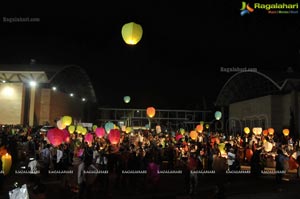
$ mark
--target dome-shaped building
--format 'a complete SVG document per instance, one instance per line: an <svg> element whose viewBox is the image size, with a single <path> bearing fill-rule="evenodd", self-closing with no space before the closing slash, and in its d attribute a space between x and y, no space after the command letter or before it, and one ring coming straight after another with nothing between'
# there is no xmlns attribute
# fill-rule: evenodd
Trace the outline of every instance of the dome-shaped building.
<svg viewBox="0 0 300 199"><path fill-rule="evenodd" d="M300 83L300 74L293 72L290 67L287 72L281 73L277 75L273 73L271 77L265 73L256 71L244 71L236 73L230 77L219 92L215 105L219 107L228 107L228 116L226 128L230 133L237 134L243 134L243 127L261 127L265 129L270 127L274 128L277 133L281 133L283 128L289 128L291 131L291 136L299 137L300 121L299 110L300 97L299 99Z"/></svg>

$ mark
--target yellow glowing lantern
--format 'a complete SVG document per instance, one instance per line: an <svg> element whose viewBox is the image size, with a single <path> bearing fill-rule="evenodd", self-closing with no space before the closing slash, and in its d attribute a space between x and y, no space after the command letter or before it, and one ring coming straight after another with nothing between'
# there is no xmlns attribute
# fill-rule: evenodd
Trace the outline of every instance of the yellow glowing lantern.
<svg viewBox="0 0 300 199"><path fill-rule="evenodd" d="M127 134L131 132L132 132L132 128L130 127L126 127L126 131L125 131Z"/></svg>
<svg viewBox="0 0 300 199"><path fill-rule="evenodd" d="M75 130L75 126L74 125L70 125L68 128L69 133L72 134L73 134Z"/></svg>
<svg viewBox="0 0 300 199"><path fill-rule="evenodd" d="M77 133L81 133L83 130L83 126L81 125L77 125L76 130Z"/></svg>
<svg viewBox="0 0 300 199"><path fill-rule="evenodd" d="M12 162L12 158L10 154L7 153L1 157L2 165L3 174L6 175L8 174L11 168Z"/></svg>
<svg viewBox="0 0 300 199"><path fill-rule="evenodd" d="M199 134L195 131L191 131L190 134L190 136L192 140L196 140L196 139L198 135Z"/></svg>
<svg viewBox="0 0 300 199"><path fill-rule="evenodd" d="M67 126L71 125L72 121L72 117L70 116L63 116L62 119L62 123L66 125Z"/></svg>
<svg viewBox="0 0 300 199"><path fill-rule="evenodd" d="M94 133L96 131L97 127L97 125L93 125L92 128Z"/></svg>
<svg viewBox="0 0 300 199"><path fill-rule="evenodd" d="M250 131L249 127L245 127L244 129L244 133L247 134L251 133L250 132Z"/></svg>
<svg viewBox="0 0 300 199"><path fill-rule="evenodd" d="M86 135L87 131L87 129L83 127L81 133L82 135Z"/></svg>
<svg viewBox="0 0 300 199"><path fill-rule="evenodd" d="M125 24L124 24L122 28L121 32L123 39L124 40L126 44L133 45L135 45L141 40L143 32L142 26L134 22L130 22Z"/></svg>
<svg viewBox="0 0 300 199"><path fill-rule="evenodd" d="M268 128L268 133L269 135L273 135L274 133L274 129L272 128Z"/></svg>
<svg viewBox="0 0 300 199"><path fill-rule="evenodd" d="M155 116L155 112L156 112L154 107L148 107L146 111L148 116L151 118L153 118Z"/></svg>
<svg viewBox="0 0 300 199"><path fill-rule="evenodd" d="M284 136L288 136L289 134L289 129L283 129L283 132Z"/></svg>
<svg viewBox="0 0 300 199"><path fill-rule="evenodd" d="M260 127L254 127L252 130L255 135L261 135L262 131L262 128Z"/></svg>
<svg viewBox="0 0 300 199"><path fill-rule="evenodd" d="M207 129L209 129L209 124L206 124L205 127Z"/></svg>

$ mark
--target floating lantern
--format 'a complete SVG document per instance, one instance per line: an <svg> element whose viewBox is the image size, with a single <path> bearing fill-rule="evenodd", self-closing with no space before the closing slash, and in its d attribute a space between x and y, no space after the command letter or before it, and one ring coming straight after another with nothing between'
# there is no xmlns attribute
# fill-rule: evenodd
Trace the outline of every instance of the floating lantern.
<svg viewBox="0 0 300 199"><path fill-rule="evenodd" d="M102 127L98 127L98 129L97 127L95 132L96 136L100 138L104 137L105 133L105 129Z"/></svg>
<svg viewBox="0 0 300 199"><path fill-rule="evenodd" d="M97 127L97 125L93 125L92 128L94 133L96 131Z"/></svg>
<svg viewBox="0 0 300 199"><path fill-rule="evenodd" d="M72 117L70 116L63 116L62 119L61 118L63 124L67 126L71 125L72 121Z"/></svg>
<svg viewBox="0 0 300 199"><path fill-rule="evenodd" d="M207 129L209 129L209 124L206 124L205 127Z"/></svg>
<svg viewBox="0 0 300 199"><path fill-rule="evenodd" d="M216 111L215 114L215 118L216 120L220 120L222 116L222 113L220 111Z"/></svg>
<svg viewBox="0 0 300 199"><path fill-rule="evenodd" d="M75 126L74 125L70 125L68 128L69 133L72 134L75 132Z"/></svg>
<svg viewBox="0 0 300 199"><path fill-rule="evenodd" d="M249 127L245 127L244 129L244 133L247 134L251 133L250 132L250 128Z"/></svg>
<svg viewBox="0 0 300 199"><path fill-rule="evenodd" d="M178 134L178 136L177 134L175 138L176 140L177 141L183 138L183 135L182 134Z"/></svg>
<svg viewBox="0 0 300 199"><path fill-rule="evenodd" d="M155 112L156 112L154 107L148 107L146 111L148 116L148 117L153 118L155 116Z"/></svg>
<svg viewBox="0 0 300 199"><path fill-rule="evenodd" d="M110 130L114 129L114 124L111 122L107 122L105 125L105 129L107 133L110 133Z"/></svg>
<svg viewBox="0 0 300 199"><path fill-rule="evenodd" d="M196 131L201 133L203 130L203 125L200 124L196 126Z"/></svg>
<svg viewBox="0 0 300 199"><path fill-rule="evenodd" d="M70 134L68 130L64 129L63 131L62 129L63 137L64 135L63 142L69 142L67 141L70 136Z"/></svg>
<svg viewBox="0 0 300 199"><path fill-rule="evenodd" d="M109 135L108 133L108 138L111 144L118 144L118 143L120 139L120 131L116 129L111 129Z"/></svg>
<svg viewBox="0 0 300 199"><path fill-rule="evenodd" d="M93 140L93 135L91 133L87 133L85 136L85 142L88 142L89 145L91 145Z"/></svg>
<svg viewBox="0 0 300 199"><path fill-rule="evenodd" d="M57 128L52 128L54 129L50 129L47 133L47 137L50 143L54 146L58 146L64 141L65 135L63 131Z"/></svg>
<svg viewBox="0 0 300 199"><path fill-rule="evenodd" d="M190 136L192 140L196 140L197 136L198 138L198 133L195 131L191 131L190 134Z"/></svg>
<svg viewBox="0 0 300 199"><path fill-rule="evenodd" d="M268 128L268 131L269 135L273 135L274 133L274 129L272 128Z"/></svg>
<svg viewBox="0 0 300 199"><path fill-rule="evenodd" d="M126 44L132 45L136 45L141 39L142 38L143 30L141 26L141 25L135 23L135 22L131 22L123 25L121 32L123 39L124 40Z"/></svg>
<svg viewBox="0 0 300 199"><path fill-rule="evenodd" d="M130 96L124 96L123 100L124 100L125 103L129 103L131 99Z"/></svg>
<svg viewBox="0 0 300 199"><path fill-rule="evenodd" d="M83 126L81 125L77 125L76 130L77 133L81 133L83 130Z"/></svg>
<svg viewBox="0 0 300 199"><path fill-rule="evenodd" d="M268 130L263 130L263 134L264 136L268 136Z"/></svg>
<svg viewBox="0 0 300 199"><path fill-rule="evenodd" d="M87 131L88 132L86 128L84 128L86 127L82 128L81 134L84 135L86 135Z"/></svg>
<svg viewBox="0 0 300 199"><path fill-rule="evenodd" d="M284 136L288 136L289 134L289 129L283 129L283 132Z"/></svg>
<svg viewBox="0 0 300 199"><path fill-rule="evenodd" d="M185 129L181 128L180 129L180 134L184 135L185 133Z"/></svg>
<svg viewBox="0 0 300 199"><path fill-rule="evenodd" d="M252 130L252 131L254 134L255 135L261 135L262 131L262 128L260 127L254 127Z"/></svg>
<svg viewBox="0 0 300 199"><path fill-rule="evenodd" d="M273 145L273 144L267 141L265 143L264 141L263 147L264 145L264 149L267 153L268 152L272 151Z"/></svg>
<svg viewBox="0 0 300 199"><path fill-rule="evenodd" d="M204 121L200 121L200 125L204 125Z"/></svg>
<svg viewBox="0 0 300 199"><path fill-rule="evenodd" d="M12 158L10 154L7 153L1 157L2 165L3 174L6 175L10 172L11 167L12 163Z"/></svg>
<svg viewBox="0 0 300 199"><path fill-rule="evenodd" d="M132 132L132 128L130 127L126 127L125 133L126 131L127 135L128 133Z"/></svg>
<svg viewBox="0 0 300 199"><path fill-rule="evenodd" d="M57 123L57 127L61 130L66 128L66 125L61 121L63 120L58 120Z"/></svg>

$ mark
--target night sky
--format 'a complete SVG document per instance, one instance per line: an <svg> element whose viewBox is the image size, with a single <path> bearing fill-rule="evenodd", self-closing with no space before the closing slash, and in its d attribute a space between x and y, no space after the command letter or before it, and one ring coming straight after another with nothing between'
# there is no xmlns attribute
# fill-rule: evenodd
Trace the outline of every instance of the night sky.
<svg viewBox="0 0 300 199"><path fill-rule="evenodd" d="M288 67L292 67L296 72L300 66L300 24L299 15L269 15L259 12L244 16L240 16L241 1L227 2L220 2L215 0L208 3L199 2L194 5L186 3L166 3L136 5L132 2L90 5L45 6L41 9L24 9L20 8L10 9L1 8L2 17L38 17L41 22L23 23L7 23L0 19L0 62L4 64L28 64L32 58L39 64L77 64L85 69L92 81L100 106L113 107L143 108L149 106L160 108L185 109L198 109L211 108L221 87L233 73L220 72L220 67L251 67L268 74L285 72ZM136 46L128 46L122 41L121 31L122 25L133 20L143 26L143 38ZM123 100L123 95L130 95L132 99L131 103L125 106Z"/></svg>

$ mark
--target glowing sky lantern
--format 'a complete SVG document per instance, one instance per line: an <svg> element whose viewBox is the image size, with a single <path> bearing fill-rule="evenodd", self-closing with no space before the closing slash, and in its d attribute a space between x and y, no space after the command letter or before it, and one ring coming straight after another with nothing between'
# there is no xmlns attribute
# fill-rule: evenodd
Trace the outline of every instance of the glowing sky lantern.
<svg viewBox="0 0 300 199"><path fill-rule="evenodd" d="M120 140L120 131L116 129L111 129L109 135L108 133L108 138L111 144L118 144L118 143Z"/></svg>
<svg viewBox="0 0 300 199"><path fill-rule="evenodd" d="M289 129L283 129L283 132L284 136L288 136L289 134Z"/></svg>
<svg viewBox="0 0 300 199"><path fill-rule="evenodd" d="M57 123L57 127L61 130L66 128L66 125L61 121L63 120L58 120Z"/></svg>
<svg viewBox="0 0 300 199"><path fill-rule="evenodd" d="M92 128L94 133L96 131L97 127L97 125L93 125Z"/></svg>
<svg viewBox="0 0 300 199"><path fill-rule="evenodd" d="M273 135L274 133L274 129L272 128L268 128L268 131L269 135Z"/></svg>
<svg viewBox="0 0 300 199"><path fill-rule="evenodd" d="M75 132L75 126L74 125L70 125L68 128L69 133L72 134Z"/></svg>
<svg viewBox="0 0 300 199"><path fill-rule="evenodd" d="M222 113L220 111L216 111L215 114L215 118L216 120L220 120L222 116Z"/></svg>
<svg viewBox="0 0 300 199"><path fill-rule="evenodd" d="M252 131L254 134L255 135L261 135L262 131L262 128L260 127L254 127L252 130Z"/></svg>
<svg viewBox="0 0 300 199"><path fill-rule="evenodd" d="M85 142L87 142L90 146L92 143L93 139L93 135L91 133L87 133L85 136Z"/></svg>
<svg viewBox="0 0 300 199"><path fill-rule="evenodd" d="M4 175L7 175L9 172L11 168L12 162L12 158L10 154L6 153L4 156L3 154L1 158L2 164L2 170Z"/></svg>
<svg viewBox="0 0 300 199"><path fill-rule="evenodd" d="M110 130L114 129L114 124L112 122L108 122L104 125L106 126L104 127L107 133L110 133Z"/></svg>
<svg viewBox="0 0 300 199"><path fill-rule="evenodd" d="M61 130L57 128L52 128L54 129L50 129L47 133L47 137L50 143L54 146L59 146L63 141L64 143L65 136L64 132Z"/></svg>
<svg viewBox="0 0 300 199"><path fill-rule="evenodd" d="M156 115L155 114L156 111L154 107L148 107L146 111L148 116L148 117L152 118Z"/></svg>
<svg viewBox="0 0 300 199"><path fill-rule="evenodd" d="M72 121L72 117L70 116L63 116L61 120L63 121L61 122L67 126L71 125Z"/></svg>
<svg viewBox="0 0 300 199"><path fill-rule="evenodd" d="M125 103L129 103L131 99L130 96L124 96L123 100L124 100Z"/></svg>
<svg viewBox="0 0 300 199"><path fill-rule="evenodd" d="M77 125L76 127L76 131L77 133L81 133L83 130L83 126L81 125Z"/></svg>
<svg viewBox="0 0 300 199"><path fill-rule="evenodd" d="M126 127L125 133L126 131L127 135L128 133L132 132L132 128L130 127Z"/></svg>
<svg viewBox="0 0 300 199"><path fill-rule="evenodd" d="M195 131L191 131L190 134L190 136L192 140L196 140L197 136L198 138L198 133Z"/></svg>
<svg viewBox="0 0 300 199"><path fill-rule="evenodd" d="M81 133L82 135L86 135L87 131L88 133L87 128L83 127Z"/></svg>
<svg viewBox="0 0 300 199"><path fill-rule="evenodd" d="M204 125L204 121L200 121L200 125Z"/></svg>
<svg viewBox="0 0 300 199"><path fill-rule="evenodd" d="M180 129L180 134L184 135L185 133L185 129L181 128Z"/></svg>
<svg viewBox="0 0 300 199"><path fill-rule="evenodd" d="M203 130L203 125L200 124L196 126L196 131L201 133Z"/></svg>
<svg viewBox="0 0 300 199"><path fill-rule="evenodd" d="M266 136L268 135L268 130L263 130L263 135Z"/></svg>
<svg viewBox="0 0 300 199"><path fill-rule="evenodd" d="M177 141L183 138L183 135L181 134L177 134L175 138L176 140Z"/></svg>
<svg viewBox="0 0 300 199"><path fill-rule="evenodd" d="M209 129L209 124L206 124L205 127L207 129Z"/></svg>
<svg viewBox="0 0 300 199"><path fill-rule="evenodd" d="M249 127L245 127L244 129L244 133L247 134L251 133L250 132L250 128Z"/></svg>
<svg viewBox="0 0 300 199"><path fill-rule="evenodd" d="M100 138L104 137L105 133L105 129L102 127L98 127L98 129L97 127L95 132L96 136Z"/></svg>
<svg viewBox="0 0 300 199"><path fill-rule="evenodd" d="M122 28L121 32L123 39L124 40L126 44L133 45L135 45L141 40L143 32L142 26L134 22L130 22L125 24L124 24Z"/></svg>

